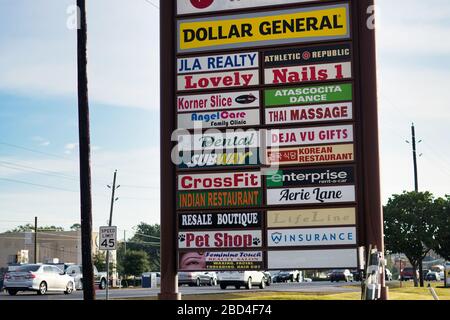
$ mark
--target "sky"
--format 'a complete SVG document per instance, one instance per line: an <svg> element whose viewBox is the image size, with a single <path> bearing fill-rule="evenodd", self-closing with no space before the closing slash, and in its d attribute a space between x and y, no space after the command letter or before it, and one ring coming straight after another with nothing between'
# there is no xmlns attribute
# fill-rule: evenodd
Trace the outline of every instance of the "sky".
<svg viewBox="0 0 450 320"><path fill-rule="evenodd" d="M36 215L41 225L53 225L68 228L79 221L78 138L76 85L76 31L69 28L74 0L0 0L0 233L21 224L33 223ZM94 230L108 222L111 185L114 170L118 170L118 199L115 203L113 221L123 233L132 234L134 226L142 222L159 224L159 0L96 0L88 2L88 16L89 88L91 120L93 210ZM391 195L414 189L411 143L411 123L415 122L419 142L418 151L419 188L440 196L450 193L450 112L447 108L450 64L450 2L446 0L377 0L377 52L382 194L384 204Z"/></svg>

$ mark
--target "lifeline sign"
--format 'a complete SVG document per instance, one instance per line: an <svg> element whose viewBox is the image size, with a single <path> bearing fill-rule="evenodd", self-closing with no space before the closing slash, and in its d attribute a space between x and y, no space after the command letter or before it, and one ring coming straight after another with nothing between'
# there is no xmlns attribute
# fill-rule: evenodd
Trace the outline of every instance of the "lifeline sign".
<svg viewBox="0 0 450 320"><path fill-rule="evenodd" d="M349 39L349 4L340 4L313 8L285 10L209 18L178 20L178 52L180 53L242 47L249 47L261 45L271 45L291 43L301 43L324 40Z"/></svg>

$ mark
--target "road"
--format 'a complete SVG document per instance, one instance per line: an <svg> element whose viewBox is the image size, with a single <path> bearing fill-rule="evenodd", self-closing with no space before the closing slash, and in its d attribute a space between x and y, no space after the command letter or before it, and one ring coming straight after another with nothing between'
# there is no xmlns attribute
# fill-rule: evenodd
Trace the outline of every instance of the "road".
<svg viewBox="0 0 450 320"><path fill-rule="evenodd" d="M273 284L264 290L258 289L250 290L257 292L265 291L290 292L328 292L332 293L349 292L359 291L359 287L351 288L344 288L349 283L313 282L309 283L293 283ZM6 293L0 293L0 301L3 300L82 300L83 296L81 291L77 291L70 295L66 295L58 293L49 293L43 296L39 296L33 292L21 292L14 296L10 296ZM159 288L130 288L128 289L118 289L110 290L110 299L136 298L156 296L159 292ZM218 286L212 287L205 286L199 287L190 287L184 286L179 288L182 295L203 294L218 294L226 292L236 292L237 290L231 287L226 290L221 290ZM105 300L105 291L96 290L97 300ZM240 291L250 292L249 290L241 289Z"/></svg>

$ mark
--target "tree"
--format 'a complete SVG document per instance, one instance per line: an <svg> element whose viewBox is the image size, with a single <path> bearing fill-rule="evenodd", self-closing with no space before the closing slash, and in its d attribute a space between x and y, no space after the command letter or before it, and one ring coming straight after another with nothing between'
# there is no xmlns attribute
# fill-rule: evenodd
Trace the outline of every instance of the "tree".
<svg viewBox="0 0 450 320"><path fill-rule="evenodd" d="M93 255L93 263L96 267L99 272L105 272L106 270L106 255L104 252L100 251L97 252L97 253Z"/></svg>
<svg viewBox="0 0 450 320"><path fill-rule="evenodd" d="M76 231L81 230L81 224L77 223L73 224L70 228L72 231Z"/></svg>
<svg viewBox="0 0 450 320"><path fill-rule="evenodd" d="M437 209L436 209L438 213L436 217L437 221L438 227L435 237L436 242L434 247L434 251L447 261L450 261L450 196L447 196L446 199L437 199L436 202Z"/></svg>
<svg viewBox="0 0 450 320"><path fill-rule="evenodd" d="M140 276L141 274L150 270L149 257L145 251L141 251L127 250L127 252L124 256L121 262L122 270L123 274L127 276Z"/></svg>
<svg viewBox="0 0 450 320"><path fill-rule="evenodd" d="M11 230L6 231L6 233L13 233L28 232L32 232L35 230L35 226L33 224L29 223L28 224L22 225L19 226ZM64 227L48 226L37 227L38 232L52 231L56 231L60 232L64 231Z"/></svg>
<svg viewBox="0 0 450 320"><path fill-rule="evenodd" d="M153 271L160 271L160 226L159 224L151 225L142 222L137 226L135 228L135 234L132 238L127 241L127 250L145 251L148 255L150 270ZM118 254L124 254L118 251Z"/></svg>
<svg viewBox="0 0 450 320"><path fill-rule="evenodd" d="M404 253L407 257L415 270L419 269L420 283L423 287L423 281L422 262L428 253L435 245L435 241L434 237L438 228L436 222L436 204L432 194L428 192L421 193L411 192L405 192L400 195L392 195L384 209L384 220L386 250L390 253ZM417 288L418 280L414 271L414 283Z"/></svg>

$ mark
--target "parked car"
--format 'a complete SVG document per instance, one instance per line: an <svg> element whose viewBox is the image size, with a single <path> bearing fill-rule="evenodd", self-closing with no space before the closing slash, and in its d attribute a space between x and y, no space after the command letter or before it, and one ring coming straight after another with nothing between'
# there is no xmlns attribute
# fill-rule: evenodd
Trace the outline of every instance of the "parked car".
<svg viewBox="0 0 450 320"><path fill-rule="evenodd" d="M413 268L411 267L406 267L408 268L404 268L401 272L400 279L402 281L406 281L413 280L414 278L414 271L416 274L417 278L419 278L419 272Z"/></svg>
<svg viewBox="0 0 450 320"><path fill-rule="evenodd" d="M224 290L229 286L233 286L237 289L240 289L243 285L247 289L252 289L254 285L259 287L260 289L264 289L266 286L266 278L265 274L261 271L242 271L230 272L227 271L223 272L219 272L218 276L220 288Z"/></svg>
<svg viewBox="0 0 450 320"><path fill-rule="evenodd" d="M265 282L266 286L271 286L272 282L272 277L271 273L267 271L263 271L263 272L265 276Z"/></svg>
<svg viewBox="0 0 450 320"><path fill-rule="evenodd" d="M290 282L301 282L303 277L302 276L301 272L297 270L293 270L289 271L281 271L277 273L273 279L274 284L275 283Z"/></svg>
<svg viewBox="0 0 450 320"><path fill-rule="evenodd" d="M334 270L330 273L329 278L331 282L340 282L338 281L352 282L354 281L354 277L350 270L346 269L344 270Z"/></svg>
<svg viewBox="0 0 450 320"><path fill-rule="evenodd" d="M362 281L362 278L361 271L357 270L351 270L351 272L353 276L353 280L356 281ZM330 275L331 277L331 272Z"/></svg>
<svg viewBox="0 0 450 320"><path fill-rule="evenodd" d="M179 272L178 275L178 283L180 286L183 285L195 286L208 285L213 286L217 284L217 275L214 271L214 273L210 272Z"/></svg>
<svg viewBox="0 0 450 320"><path fill-rule="evenodd" d="M392 281L393 279L393 275L391 271L389 269L385 268L385 280L388 281Z"/></svg>
<svg viewBox="0 0 450 320"><path fill-rule="evenodd" d="M38 295L43 295L48 291L60 291L70 295L75 289L75 282L73 278L60 269L54 266L42 264L30 264L19 267L14 271L6 273L4 280L4 286L10 295L15 295L20 291L36 291Z"/></svg>
<svg viewBox="0 0 450 320"><path fill-rule="evenodd" d="M433 271L429 271L425 277L425 280L428 281L441 281L442 279L439 272Z"/></svg>
<svg viewBox="0 0 450 320"><path fill-rule="evenodd" d="M68 275L74 278L75 284L77 290L83 290L83 280L82 265L71 265L67 267L66 272ZM99 289L103 290L106 289L107 280L107 276L106 272L99 272L97 268L94 265L94 284L99 287Z"/></svg>

